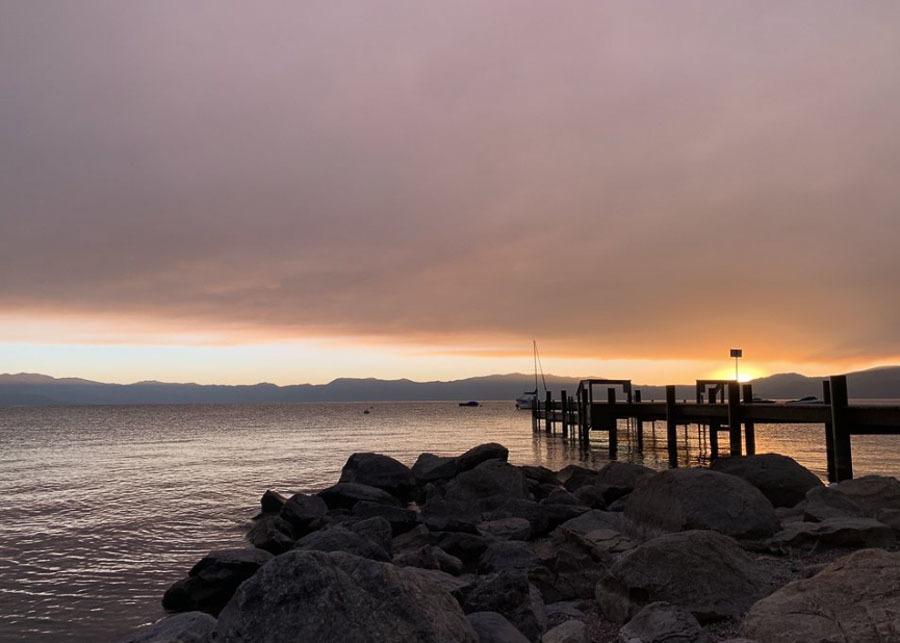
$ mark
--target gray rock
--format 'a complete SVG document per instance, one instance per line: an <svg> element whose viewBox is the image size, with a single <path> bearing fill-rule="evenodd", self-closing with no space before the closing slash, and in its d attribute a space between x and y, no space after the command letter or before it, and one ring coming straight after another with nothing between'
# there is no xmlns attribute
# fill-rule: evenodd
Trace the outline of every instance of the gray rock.
<svg viewBox="0 0 900 643"><path fill-rule="evenodd" d="M281 494L273 490L266 490L260 500L261 510L265 513L279 513L287 500L287 498Z"/></svg>
<svg viewBox="0 0 900 643"><path fill-rule="evenodd" d="M577 543L588 549L596 560L609 562L611 558L634 548L634 542L622 533L624 529L624 521L620 513L593 510L584 514L561 525L554 531L553 537L555 542L568 539Z"/></svg>
<svg viewBox="0 0 900 643"><path fill-rule="evenodd" d="M466 616L478 636L480 643L528 643L528 639L504 616L496 612L474 612Z"/></svg>
<svg viewBox="0 0 900 643"><path fill-rule="evenodd" d="M583 535L599 529L607 529L619 531L624 531L624 521L620 513L609 512L598 510L591 510L580 515L561 524L557 529L558 531L572 534Z"/></svg>
<svg viewBox="0 0 900 643"><path fill-rule="evenodd" d="M736 476L703 469L670 469L642 479L630 496L624 513L627 518L643 526L670 532L698 529L709 529L738 538L765 538L774 534L779 526L772 504L758 489Z"/></svg>
<svg viewBox="0 0 900 643"><path fill-rule="evenodd" d="M841 482L835 487L859 506L870 516L875 516L880 509L900 509L900 481L892 477L872 475Z"/></svg>
<svg viewBox="0 0 900 643"><path fill-rule="evenodd" d="M216 619L206 613L198 611L191 611L178 614L164 618L148 626L142 628L122 639L118 643L203 643L216 626Z"/></svg>
<svg viewBox="0 0 900 643"><path fill-rule="evenodd" d="M392 559L381 545L360 534L354 532L340 525L336 526L310 533L296 542L295 549L310 551L333 552L343 552L378 561L388 561Z"/></svg>
<svg viewBox="0 0 900 643"><path fill-rule="evenodd" d="M565 540L560 541L555 538L535 544L535 550L540 564L529 572L529 579L541 592L545 600L556 603L562 601L591 598L597 583L603 576L608 565L607 561L600 561L595 558L589 548L578 543Z"/></svg>
<svg viewBox="0 0 900 643"><path fill-rule="evenodd" d="M775 507L791 507L804 500L808 491L815 488L820 488L824 485L817 476L791 458L780 454L769 453L757 455L728 457L716 460L710 465L712 470L737 476L745 480L760 490Z"/></svg>
<svg viewBox="0 0 900 643"><path fill-rule="evenodd" d="M586 623L580 620L569 620L548 630L541 639L542 643L588 643Z"/></svg>
<svg viewBox="0 0 900 643"><path fill-rule="evenodd" d="M747 637L768 643L792 643L796 641L849 642L900 641L900 553L890 553L876 548L855 552L836 561L812 578L792 582L755 604L744 620L741 634Z"/></svg>
<svg viewBox="0 0 900 643"><path fill-rule="evenodd" d="M284 552L292 548L295 542L291 525L279 515L271 514L264 514L255 520L253 525L246 535L246 540L254 546L276 555Z"/></svg>
<svg viewBox="0 0 900 643"><path fill-rule="evenodd" d="M295 535L303 535L320 527L328 511L328 507L323 499L318 496L303 494L295 494L287 500L281 509L279 515L291 525Z"/></svg>
<svg viewBox="0 0 900 643"><path fill-rule="evenodd" d="M479 560L478 569L479 573L491 573L506 570L521 570L527 572L538 566L540 562L534 551L528 543L519 541L501 541L489 545Z"/></svg>
<svg viewBox="0 0 900 643"><path fill-rule="evenodd" d="M388 505L400 506L399 500L387 492L378 488L358 483L339 483L319 492L318 496L325 501L329 509L351 509L359 502L369 502Z"/></svg>
<svg viewBox="0 0 900 643"><path fill-rule="evenodd" d="M597 478L600 484L605 486L604 496L607 505L632 491L640 480L655 474L654 470L638 464L618 461L611 461L602 467L597 473Z"/></svg>
<svg viewBox="0 0 900 643"><path fill-rule="evenodd" d="M802 511L803 519L812 522L819 522L832 518L852 518L865 516L865 511L847 496L835 487L822 487L812 489L807 493L805 501L798 506Z"/></svg>
<svg viewBox="0 0 900 643"><path fill-rule="evenodd" d="M452 479L458 472L458 458L454 457L450 457L440 456L429 453L422 453L418 458L412 467L411 472L418 484L423 485L432 482Z"/></svg>
<svg viewBox="0 0 900 643"><path fill-rule="evenodd" d="M587 506L593 509L604 509L606 506L605 494L608 486L599 484L588 484L580 487L573 493L580 504Z"/></svg>
<svg viewBox="0 0 900 643"><path fill-rule="evenodd" d="M645 605L653 602L664 601L687 608L701 622L739 617L757 600L770 591L769 577L764 567L744 552L735 540L712 531L688 531L664 535L642 544L619 558L596 587L596 596L603 612L612 622L625 623Z"/></svg>
<svg viewBox="0 0 900 643"><path fill-rule="evenodd" d="M370 518L378 516L387 520L390 524L392 533L396 536L416 527L419 523L419 516L417 512L395 506L372 502L362 501L353 505L352 512L353 515L361 518Z"/></svg>
<svg viewBox="0 0 900 643"><path fill-rule="evenodd" d="M357 483L384 490L394 496L402 498L409 497L415 486L415 480L409 468L395 459L383 454L371 453L354 453L348 459L342 470L339 482L344 483Z"/></svg>
<svg viewBox="0 0 900 643"><path fill-rule="evenodd" d="M574 492L583 486L600 484L599 475L597 471L576 465L569 465L556 474L567 490Z"/></svg>
<svg viewBox="0 0 900 643"><path fill-rule="evenodd" d="M251 641L263 643L280 643L284 641L343 641L349 643L361 643L366 641L444 643L477 643L477 636L454 598L437 584L400 568L347 554L294 550L277 558L241 586L219 618L214 640L225 643Z"/></svg>
<svg viewBox="0 0 900 643"><path fill-rule="evenodd" d="M438 569L429 569L412 566L403 566L404 569L407 573L416 575L438 585L452 595L456 596L460 592L465 589L472 586L475 581L474 577L470 576L456 576Z"/></svg>
<svg viewBox="0 0 900 643"><path fill-rule="evenodd" d="M450 520L480 522L484 513L505 505L511 500L527 500L528 494L524 475L520 469L500 461L493 459L482 463L472 469L464 471L451 480L441 492L437 491L427 498L424 513L426 523L434 516L449 522ZM509 517L508 514L496 517Z"/></svg>
<svg viewBox="0 0 900 643"><path fill-rule="evenodd" d="M584 504L572 493L563 488L557 488L550 492L542 502L542 504L560 504L577 505Z"/></svg>
<svg viewBox="0 0 900 643"><path fill-rule="evenodd" d="M630 621L619 630L618 643L708 643L713 641L702 629L696 618L687 610L682 607L664 602L656 602L647 605L638 612Z"/></svg>
<svg viewBox="0 0 900 643"><path fill-rule="evenodd" d="M212 551L191 568L187 577L174 583L165 593L162 602L163 607L170 611L182 612L191 611L202 611L216 616L230 599L239 585L252 576L267 562L273 558L272 554L261 549L251 547Z"/></svg>
<svg viewBox="0 0 900 643"><path fill-rule="evenodd" d="M820 547L886 547L896 542L893 530L879 521L869 518L829 518L820 522L792 522L785 525L783 530L775 534L769 542L776 547L798 547L816 542Z"/></svg>
<svg viewBox="0 0 900 643"><path fill-rule="evenodd" d="M448 553L462 560L465 565L475 565L489 545L491 541L481 535L458 532L434 532L435 544Z"/></svg>
<svg viewBox="0 0 900 643"><path fill-rule="evenodd" d="M878 521L883 523L892 528L896 535L900 536L900 510L887 508L888 509L883 509L877 512L876 517Z"/></svg>
<svg viewBox="0 0 900 643"><path fill-rule="evenodd" d="M531 525L529 521L523 518L512 517L480 522L477 527L479 534L486 537L501 540L528 540L531 535Z"/></svg>
<svg viewBox="0 0 900 643"><path fill-rule="evenodd" d="M472 448L459 456L457 460L458 472L468 471L489 460L498 460L505 463L508 459L508 449L500 444L494 443L486 443Z"/></svg>
<svg viewBox="0 0 900 643"><path fill-rule="evenodd" d="M535 642L539 641L546 623L543 600L538 590L530 583L526 574L520 571L506 571L495 574L479 577L477 582L460 597L460 603L466 613L492 611L500 613L513 623L528 639Z"/></svg>
<svg viewBox="0 0 900 643"><path fill-rule="evenodd" d="M386 553L390 555L392 551L392 532L390 523L384 518L380 516L374 516L374 517L363 519L349 525L349 529L355 533L365 537L371 541L379 545Z"/></svg>
<svg viewBox="0 0 900 643"><path fill-rule="evenodd" d="M431 545L426 545L416 549L408 549L394 556L392 563L401 567L413 567L443 571L455 575L462 573L463 569L463 562L437 546Z"/></svg>
<svg viewBox="0 0 900 643"><path fill-rule="evenodd" d="M547 603L545 606L545 612L547 617L548 627L554 627L567 621L572 620L576 620L587 621L587 616L580 607L582 601L557 601L559 602Z"/></svg>
<svg viewBox="0 0 900 643"><path fill-rule="evenodd" d="M524 473L527 479L532 480L540 484L555 486L559 486L560 482L557 477L556 473L545 467L541 466L524 465L520 467Z"/></svg>

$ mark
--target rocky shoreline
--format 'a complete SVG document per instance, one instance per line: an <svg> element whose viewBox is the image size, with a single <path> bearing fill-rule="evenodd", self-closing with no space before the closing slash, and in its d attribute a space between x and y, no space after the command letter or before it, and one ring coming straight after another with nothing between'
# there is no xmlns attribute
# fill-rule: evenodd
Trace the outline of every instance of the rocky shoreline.
<svg viewBox="0 0 900 643"><path fill-rule="evenodd" d="M616 461L597 470L571 465L556 473L542 467L509 465L506 447L485 443L455 458L423 453L411 468L383 454L360 453L350 456L336 484L315 494L284 495L267 490L247 535L248 547L210 552L164 594L163 606L174 614L125 638L128 643L272 641L509 642L580 643L588 641L639 643L738 641L900 641L900 480L873 475L825 487L816 476L788 457L772 454L721 459L710 468L657 470Z"/></svg>

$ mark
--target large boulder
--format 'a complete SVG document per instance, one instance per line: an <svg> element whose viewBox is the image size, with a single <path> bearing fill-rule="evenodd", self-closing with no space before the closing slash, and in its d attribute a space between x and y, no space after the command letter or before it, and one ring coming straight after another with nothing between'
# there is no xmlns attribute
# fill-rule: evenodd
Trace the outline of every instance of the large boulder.
<svg viewBox="0 0 900 643"><path fill-rule="evenodd" d="M606 485L605 499L608 504L632 491L640 480L655 474L654 470L639 464L619 461L611 461L602 467L597 473L598 482L602 485Z"/></svg>
<svg viewBox="0 0 900 643"><path fill-rule="evenodd" d="M437 546L459 559L467 566L474 566L491 543L489 539L480 535L461 532L433 532L434 541Z"/></svg>
<svg viewBox="0 0 900 643"><path fill-rule="evenodd" d="M191 611L169 616L136 631L130 635L120 640L119 643L204 643L216 625L216 619L206 613L197 611Z"/></svg>
<svg viewBox="0 0 900 643"><path fill-rule="evenodd" d="M328 507L325 501L319 496L303 494L295 494L284 503L280 511L280 516L290 524L295 534L300 536L320 527L324 518L328 511Z"/></svg>
<svg viewBox="0 0 900 643"><path fill-rule="evenodd" d="M453 477L458 473L458 457L439 456L431 453L422 453L418 458L411 469L411 473L418 484L423 486L427 483L448 480Z"/></svg>
<svg viewBox="0 0 900 643"><path fill-rule="evenodd" d="M744 620L742 634L748 638L769 643L792 643L796 641L828 641L843 642L900 641L900 553L873 549L853 553L836 561L811 578L792 582L755 604Z"/></svg>
<svg viewBox="0 0 900 643"><path fill-rule="evenodd" d="M832 518L856 518L865 516L866 512L846 495L834 487L820 487L811 489L807 494L805 501L797 506L802 508L804 521L819 522Z"/></svg>
<svg viewBox="0 0 900 643"><path fill-rule="evenodd" d="M518 468L495 459L491 459L457 475L441 490L437 489L427 498L424 510L426 521L435 518L447 521L469 521L473 523L481 522L482 514L506 505L511 500L527 500L528 493L523 472ZM499 518L511 516L495 516Z"/></svg>
<svg viewBox="0 0 900 643"><path fill-rule="evenodd" d="M295 550L278 557L241 586L220 616L214 635L216 640L224 643L253 641L263 643L280 643L284 641L378 641L404 643L411 641L438 643L477 643L477 636L454 598L437 584L418 574L408 573L401 568L347 554Z"/></svg>
<svg viewBox="0 0 900 643"><path fill-rule="evenodd" d="M263 513L278 513L283 507L287 500L283 495L273 490L266 490L260 500L261 509Z"/></svg>
<svg viewBox="0 0 900 643"><path fill-rule="evenodd" d="M415 480L409 468L400 462L386 455L375 453L354 453L348 459L342 470L339 482L363 484L384 490L393 495L402 498L409 497L415 486Z"/></svg>
<svg viewBox="0 0 900 643"><path fill-rule="evenodd" d="M505 462L508 460L508 449L502 445L495 443L488 443L479 445L468 450L457 458L457 469L459 473L473 469L482 463L493 459Z"/></svg>
<svg viewBox="0 0 900 643"><path fill-rule="evenodd" d="M541 639L542 643L588 643L588 633L586 624L582 620L572 619L558 625L547 631Z"/></svg>
<svg viewBox="0 0 900 643"><path fill-rule="evenodd" d="M578 599L589 599L593 596L595 586L605 573L607 563L596 558L589 548L579 543L565 540L560 541L555 538L535 544L535 552L538 557L538 565L529 572L529 579L540 591L545 600L553 603Z"/></svg>
<svg viewBox="0 0 900 643"><path fill-rule="evenodd" d="M496 612L474 612L466 616L479 638L479 643L528 643L528 639L504 616Z"/></svg>
<svg viewBox="0 0 900 643"><path fill-rule="evenodd" d="M613 622L624 623L648 603L663 601L687 608L701 622L739 617L757 600L771 590L766 570L745 552L735 540L712 531L687 531L657 537L622 555L610 568L608 573L596 587L596 597L604 614Z"/></svg>
<svg viewBox="0 0 900 643"><path fill-rule="evenodd" d="M558 472L557 477L567 490L574 492L583 486L600 484L598 471L573 464L565 467Z"/></svg>
<svg viewBox="0 0 900 643"><path fill-rule="evenodd" d="M414 549L406 549L396 554L392 562L396 565L402 567L413 567L432 570L437 570L454 575L460 574L463 570L463 564L461 560L453 556L437 546L431 545L425 545Z"/></svg>
<svg viewBox="0 0 900 643"><path fill-rule="evenodd" d="M862 508L870 516L875 516L880 509L900 509L900 480L887 476L870 475L854 479L840 482L837 486L838 490Z"/></svg>
<svg viewBox="0 0 900 643"><path fill-rule="evenodd" d="M531 524L526 518L510 517L486 521L479 523L477 527L479 534L489 538L500 540L528 540L531 535Z"/></svg>
<svg viewBox="0 0 900 643"><path fill-rule="evenodd" d="M759 490L739 477L705 469L670 469L641 479L630 496L624 512L626 517L642 526L670 532L698 529L707 529L738 538L765 538L774 534L780 526L772 504Z"/></svg>
<svg viewBox="0 0 900 643"><path fill-rule="evenodd" d="M193 566L185 578L176 582L165 592L162 602L163 607L170 611L182 612L189 611L202 611L216 616L230 599L239 585L252 576L267 562L273 558L272 553L253 547L212 551Z"/></svg>
<svg viewBox="0 0 900 643"><path fill-rule="evenodd" d="M737 476L745 480L760 490L775 507L791 507L802 501L810 489L823 487L823 483L817 476L790 457L774 453L731 457L715 460L711 466L712 470Z"/></svg>
<svg viewBox="0 0 900 643"><path fill-rule="evenodd" d="M359 502L368 502L396 506L400 505L399 500L384 490L364 484L340 482L319 492L318 496L324 501L329 509L351 509Z"/></svg>
<svg viewBox="0 0 900 643"><path fill-rule="evenodd" d="M543 600L540 593L529 581L524 571L504 571L498 573L480 577L474 585L466 590L460 598L460 603L466 613L491 611L500 613L513 623L528 639L534 642L540 641L540 637L546 626L546 617Z"/></svg>
<svg viewBox="0 0 900 643"><path fill-rule="evenodd" d="M341 525L337 525L332 527L311 533L297 541L295 548L302 550L310 550L326 552L343 552L378 561L390 561L391 557L382 545L361 534L355 532Z"/></svg>
<svg viewBox="0 0 900 643"><path fill-rule="evenodd" d="M888 526L872 518L829 518L819 522L791 522L786 524L783 530L775 534L770 541L773 546L783 548L797 547L815 543L820 547L849 547L853 548L876 547L884 547L894 544L896 540L893 530Z"/></svg>
<svg viewBox="0 0 900 643"><path fill-rule="evenodd" d="M478 569L479 573L492 573L507 570L521 570L527 572L540 565L540 561L531 546L527 543L519 541L501 541L489 545L479 560Z"/></svg>
<svg viewBox="0 0 900 643"><path fill-rule="evenodd" d="M647 605L638 612L630 621L619 630L618 639L619 643L710 643L712 639L705 633L692 613L682 607L664 602L656 602Z"/></svg>

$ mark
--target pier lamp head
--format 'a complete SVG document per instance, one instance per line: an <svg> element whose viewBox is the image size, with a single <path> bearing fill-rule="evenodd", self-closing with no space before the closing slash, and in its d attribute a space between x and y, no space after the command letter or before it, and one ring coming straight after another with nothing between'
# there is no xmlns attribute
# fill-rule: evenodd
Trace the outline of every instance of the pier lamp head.
<svg viewBox="0 0 900 643"><path fill-rule="evenodd" d="M742 349L738 348L732 348L730 351L730 357L735 358L740 358L743 356L742 353Z"/></svg>

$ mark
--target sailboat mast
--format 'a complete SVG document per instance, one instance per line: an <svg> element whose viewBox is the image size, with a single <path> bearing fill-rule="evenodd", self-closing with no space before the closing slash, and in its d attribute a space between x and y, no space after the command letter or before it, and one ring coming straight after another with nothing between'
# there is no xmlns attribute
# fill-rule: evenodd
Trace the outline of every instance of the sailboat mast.
<svg viewBox="0 0 900 643"><path fill-rule="evenodd" d="M533 340L533 346L534 368L534 385L535 397L537 397L538 385L538 372L537 355L536 340Z"/></svg>

